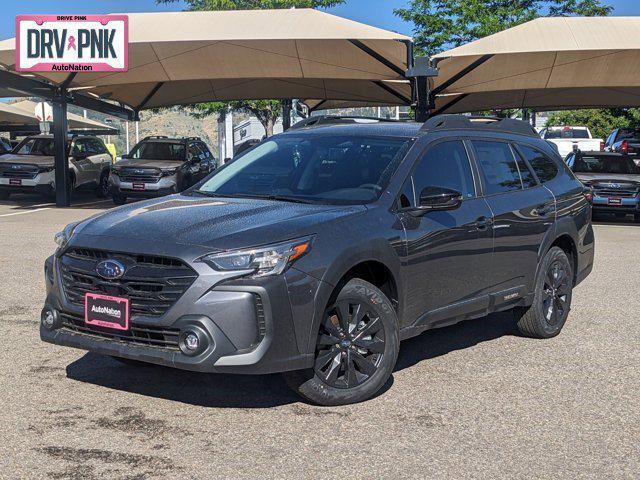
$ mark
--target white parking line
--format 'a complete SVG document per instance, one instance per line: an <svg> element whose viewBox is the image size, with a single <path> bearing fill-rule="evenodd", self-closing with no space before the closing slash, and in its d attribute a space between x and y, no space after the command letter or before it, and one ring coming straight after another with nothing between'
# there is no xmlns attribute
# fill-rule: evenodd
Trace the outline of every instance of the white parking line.
<svg viewBox="0 0 640 480"><path fill-rule="evenodd" d="M48 210L52 208L50 207L47 207L43 208L39 208L17 212L16 212L5 214L0 215L0 217L5 217L30 213L38 212L39 211Z"/></svg>

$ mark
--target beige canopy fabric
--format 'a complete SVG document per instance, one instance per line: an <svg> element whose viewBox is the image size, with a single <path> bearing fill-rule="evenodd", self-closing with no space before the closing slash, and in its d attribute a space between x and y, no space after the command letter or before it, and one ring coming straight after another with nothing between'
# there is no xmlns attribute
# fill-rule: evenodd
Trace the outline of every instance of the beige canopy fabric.
<svg viewBox="0 0 640 480"><path fill-rule="evenodd" d="M439 76L433 79L432 86L438 93L435 106L448 113L494 109L524 107L554 109L577 107L640 106L640 17L554 17L540 18L439 54L433 58L439 69ZM456 75L466 69L471 70L454 81Z"/></svg>
<svg viewBox="0 0 640 480"><path fill-rule="evenodd" d="M36 102L25 100L12 103L4 103L0 102L0 130L4 126L38 125L38 121L35 115ZM70 130L114 130L112 127L97 121L89 119L73 113L68 113L68 126Z"/></svg>
<svg viewBox="0 0 640 480"><path fill-rule="evenodd" d="M395 97L375 82L404 80L407 63L409 37L310 9L142 13L129 14L129 70L125 72L78 72L69 84L69 88L98 95L105 99L118 101L137 109L222 100L274 98L312 98L323 99L391 101ZM0 42L0 64L13 70L15 41L11 39ZM43 73L39 76L59 84L69 77L69 73Z"/></svg>

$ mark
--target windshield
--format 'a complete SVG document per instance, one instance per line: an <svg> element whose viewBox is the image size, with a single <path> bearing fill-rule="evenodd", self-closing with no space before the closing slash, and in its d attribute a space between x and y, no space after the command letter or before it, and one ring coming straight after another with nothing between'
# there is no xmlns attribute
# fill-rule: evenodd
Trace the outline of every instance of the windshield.
<svg viewBox="0 0 640 480"><path fill-rule="evenodd" d="M640 128L624 128L619 131L616 141L629 140L633 140L640 139Z"/></svg>
<svg viewBox="0 0 640 480"><path fill-rule="evenodd" d="M376 200L388 183L412 142L406 138L365 137L355 136L286 136L269 139L223 167L200 187L200 192L224 196L279 197L283 199L302 200L320 203L351 204L367 203Z"/></svg>
<svg viewBox="0 0 640 480"><path fill-rule="evenodd" d="M602 156L598 157L592 156L584 156L575 160L573 167L573 171L577 173L599 173L622 174L640 174L640 170L630 158L624 157L610 157Z"/></svg>
<svg viewBox="0 0 640 480"><path fill-rule="evenodd" d="M48 138L36 137L34 138L28 138L24 140L16 147L15 154L23 155L54 156L54 142L53 138ZM70 142L67 142L68 147Z"/></svg>
<svg viewBox="0 0 640 480"><path fill-rule="evenodd" d="M144 141L134 147L130 154L130 158L137 159L148 159L174 161L185 161L185 144L176 142L175 143L163 141Z"/></svg>
<svg viewBox="0 0 640 480"><path fill-rule="evenodd" d="M544 138L547 139L588 139L589 137L587 129L578 129L569 127L565 127L560 129L549 129L545 131Z"/></svg>

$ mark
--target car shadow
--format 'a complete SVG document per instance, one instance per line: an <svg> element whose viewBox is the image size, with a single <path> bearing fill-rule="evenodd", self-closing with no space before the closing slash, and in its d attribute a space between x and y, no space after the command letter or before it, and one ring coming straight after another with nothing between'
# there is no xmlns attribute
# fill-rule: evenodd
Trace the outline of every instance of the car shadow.
<svg viewBox="0 0 640 480"><path fill-rule="evenodd" d="M50 208L55 207L55 200L50 198L44 197L38 195L24 194L12 194L9 199L0 201L0 206L4 206L9 207L9 212L27 211L39 208ZM71 208L78 209L107 209L115 206L110 198L98 198L92 191L78 191L73 196L71 203Z"/></svg>
<svg viewBox="0 0 640 480"><path fill-rule="evenodd" d="M595 225L608 225L636 227L640 227L640 222L635 222L633 215L627 215L621 218L617 217L613 214L606 214L598 214L596 217L592 218L592 223Z"/></svg>
<svg viewBox="0 0 640 480"><path fill-rule="evenodd" d="M300 398L289 389L281 375L250 375L210 374L191 372L153 365L128 365L106 356L89 352L66 367L67 378L112 389L209 408L267 408L301 402ZM441 356L453 351L469 348L482 342L492 340L505 335L517 335L513 315L508 312L493 315L480 319L426 332L402 343L395 371L411 367L425 360ZM376 396L384 394L395 382L392 375Z"/></svg>

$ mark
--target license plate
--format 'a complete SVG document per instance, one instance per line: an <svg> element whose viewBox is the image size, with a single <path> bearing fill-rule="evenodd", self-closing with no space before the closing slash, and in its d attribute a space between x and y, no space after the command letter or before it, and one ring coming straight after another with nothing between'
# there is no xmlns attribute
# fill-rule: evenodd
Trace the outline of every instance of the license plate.
<svg viewBox="0 0 640 480"><path fill-rule="evenodd" d="M622 203L622 198L618 197L609 197L608 200L608 204L611 205L621 205Z"/></svg>
<svg viewBox="0 0 640 480"><path fill-rule="evenodd" d="M22 185L22 180L20 179L10 179L9 181L9 185L20 186Z"/></svg>
<svg viewBox="0 0 640 480"><path fill-rule="evenodd" d="M145 190L146 187L144 182L133 182L133 189L136 190Z"/></svg>
<svg viewBox="0 0 640 480"><path fill-rule="evenodd" d="M104 295L89 293L85 293L85 323L91 325L121 330L129 330L129 299Z"/></svg>

